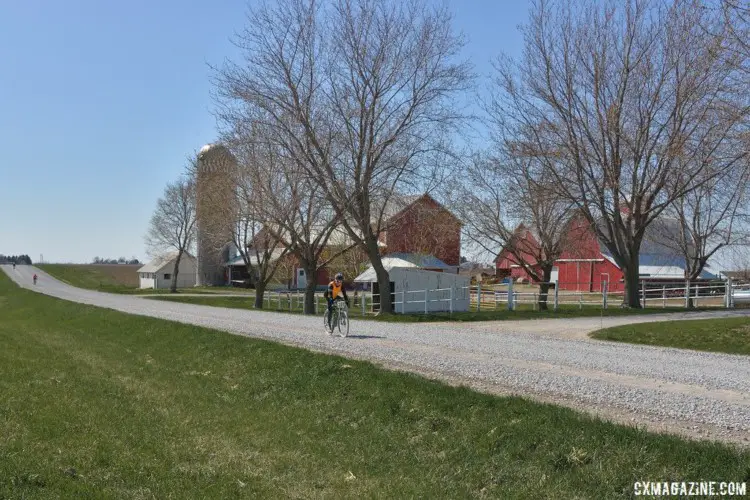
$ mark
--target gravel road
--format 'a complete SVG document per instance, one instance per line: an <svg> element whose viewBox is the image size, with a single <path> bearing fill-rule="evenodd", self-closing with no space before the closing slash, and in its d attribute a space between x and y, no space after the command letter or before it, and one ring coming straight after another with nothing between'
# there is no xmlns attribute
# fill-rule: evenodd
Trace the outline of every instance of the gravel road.
<svg viewBox="0 0 750 500"><path fill-rule="evenodd" d="M208 327L246 336L273 340L314 350L372 361L387 367L418 373L451 383L465 385L494 394L517 394L586 411L616 421L696 438L714 439L750 446L750 356L729 355L597 341L587 338L586 333L598 328L634 322L745 315L739 311L718 311L714 313L674 314L663 316L512 321L454 324L393 324L370 321L353 321L349 338L330 337L323 331L321 318L287 314L200 306L85 290L70 286L31 266L0 266L18 285L55 297L125 312ZM41 277L36 287L30 280L35 271Z"/></svg>

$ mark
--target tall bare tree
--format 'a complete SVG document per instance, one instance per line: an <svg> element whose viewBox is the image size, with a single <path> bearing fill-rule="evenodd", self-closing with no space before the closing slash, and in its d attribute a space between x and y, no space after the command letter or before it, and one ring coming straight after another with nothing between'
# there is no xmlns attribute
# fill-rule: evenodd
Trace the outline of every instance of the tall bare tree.
<svg viewBox="0 0 750 500"><path fill-rule="evenodd" d="M256 132L240 135L234 146L255 192L254 213L271 239L295 258L306 274L304 313L315 314L316 277L318 270L326 266L338 253L325 252L332 234L338 227L340 220L327 202L320 186L310 180L305 171L276 144L261 132Z"/></svg>
<svg viewBox="0 0 750 500"><path fill-rule="evenodd" d="M217 72L216 83L220 119L231 130L237 122L261 118L261 125L318 186L353 241L366 252L376 272L381 291L389 290L389 279L379 254L378 241L384 219L381 209L399 186L424 183L431 179L437 159L444 159L448 149L446 137L462 120L453 99L467 87L470 77L468 64L455 61L464 42L451 31L451 15L443 8L428 6L427 0L329 0L280 0L272 6L265 4L252 9L246 28L236 42L243 51L243 64L228 63ZM389 293L382 293L381 310L387 313L393 311Z"/></svg>
<svg viewBox="0 0 750 500"><path fill-rule="evenodd" d="M565 251L570 249L569 224L576 208L573 203L561 194L539 163L534 160L477 156L467 167L465 180L454 193L452 206L465 222L464 232L468 240L490 254L496 255L502 250L508 252L514 261L524 269L532 279L540 283L539 309L546 310L552 270L555 263Z"/></svg>
<svg viewBox="0 0 750 500"><path fill-rule="evenodd" d="M151 219L146 239L147 246L150 254L155 256L163 254L167 250L173 250L177 252L173 270L170 290L174 294L177 290L177 282L179 267L183 254L190 249L195 237L196 210L195 186L192 179L187 178L168 184L162 197L157 201L157 205Z"/></svg>
<svg viewBox="0 0 750 500"><path fill-rule="evenodd" d="M748 116L744 89L735 75L743 57L718 14L691 0L644 0L608 1L593 6L589 3L535 0L524 31L524 53L519 63L503 58L497 63L496 96L490 108L499 133L508 144L514 144L514 156L541 161L564 195L577 205L625 275L627 305L639 308L639 252L647 227L677 200L747 157L747 148L741 145L741 134ZM707 36L702 26L713 26L718 36Z"/></svg>
<svg viewBox="0 0 750 500"><path fill-rule="evenodd" d="M279 235L267 230L268 223L266 206L274 202L275 194L258 184L257 165L253 162L257 159L247 155L242 155L237 158L238 169L234 194L236 211L232 214L228 214L233 224L231 233L233 242L244 262L255 288L255 308L262 309L266 288L273 279L279 266L283 263L288 250ZM289 211L291 207L282 207L283 210Z"/></svg>

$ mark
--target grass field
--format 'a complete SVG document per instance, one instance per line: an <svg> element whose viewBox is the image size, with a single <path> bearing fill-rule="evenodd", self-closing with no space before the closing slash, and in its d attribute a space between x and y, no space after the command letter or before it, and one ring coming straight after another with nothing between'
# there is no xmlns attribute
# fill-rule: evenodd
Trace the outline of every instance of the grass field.
<svg viewBox="0 0 750 500"><path fill-rule="evenodd" d="M142 265L84 264L39 264L38 267L52 276L73 286L88 289L107 291L122 291L130 289L135 290L140 285L137 271Z"/></svg>
<svg viewBox="0 0 750 500"><path fill-rule="evenodd" d="M81 288L112 293L131 294L170 294L169 289L140 289L137 271L142 265L79 264L41 264L37 266L54 277L73 286ZM179 289L178 293L204 294L221 293L232 293L240 295L245 295L253 290L236 289L220 287L204 287L192 288Z"/></svg>
<svg viewBox="0 0 750 500"><path fill-rule="evenodd" d="M605 310L595 306L585 306L581 308L571 305L561 305L557 311L536 311L531 304L520 304L516 310L512 311L505 309L447 313L413 314L373 315L368 312L363 316L361 306L353 304L349 311L351 317L356 318L393 322L432 322L453 321L464 322L502 320L543 319L583 317L615 316L670 313L671 312L685 312L685 309L627 309L611 307ZM254 309L254 297L189 297L159 296L150 298L157 300L167 300L199 305L245 309ZM267 294L268 300L264 304L264 310L297 313L301 313L303 308L301 296L295 296L291 299L285 294L274 294ZM318 295L318 310L321 315L325 307L325 300Z"/></svg>
<svg viewBox="0 0 750 500"><path fill-rule="evenodd" d="M750 318L725 318L721 319L661 322L627 325L609 328L591 333L590 336L595 339L682 348L705 351L750 355Z"/></svg>
<svg viewBox="0 0 750 500"><path fill-rule="evenodd" d="M19 289L0 273L0 457L0 498L291 498L370 497L393 498L630 498L635 480L706 480L750 481L750 452L714 443L694 442L603 422L563 408L533 403L519 398L499 398L437 383L412 375L386 371L368 364L190 326L66 302Z"/></svg>

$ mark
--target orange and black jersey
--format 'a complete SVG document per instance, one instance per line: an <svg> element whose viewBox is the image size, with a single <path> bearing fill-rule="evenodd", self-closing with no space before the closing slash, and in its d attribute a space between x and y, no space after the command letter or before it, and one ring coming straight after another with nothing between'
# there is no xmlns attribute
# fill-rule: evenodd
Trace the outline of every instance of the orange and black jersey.
<svg viewBox="0 0 750 500"><path fill-rule="evenodd" d="M325 293L325 297L328 298L335 299L340 296L343 296L344 299L348 301L348 297L345 290L343 284L343 280L340 285L337 286L335 281L331 281L329 284L327 289Z"/></svg>

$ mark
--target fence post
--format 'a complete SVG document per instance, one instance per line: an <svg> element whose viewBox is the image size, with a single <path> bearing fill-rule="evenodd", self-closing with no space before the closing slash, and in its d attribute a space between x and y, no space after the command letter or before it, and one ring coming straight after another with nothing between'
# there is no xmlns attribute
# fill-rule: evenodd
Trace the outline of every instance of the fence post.
<svg viewBox="0 0 750 500"><path fill-rule="evenodd" d="M645 280L641 280L641 286L642 304L643 302L642 306L645 310L646 306L646 291Z"/></svg>
<svg viewBox="0 0 750 500"><path fill-rule="evenodd" d="M477 310L478 312L481 311L481 285L478 285L477 288Z"/></svg>
<svg viewBox="0 0 750 500"><path fill-rule="evenodd" d="M663 285L662 290L663 308L666 308L666 285Z"/></svg>
<svg viewBox="0 0 750 500"><path fill-rule="evenodd" d="M512 278L510 278L508 284L507 298L508 302L508 308L509 312L514 310L514 306L513 299L514 301L513 286L513 282Z"/></svg>
<svg viewBox="0 0 750 500"><path fill-rule="evenodd" d="M732 297L733 293L732 286L732 280L731 278L727 278L726 287L725 285L726 303L726 307L731 309L732 305Z"/></svg>
<svg viewBox="0 0 750 500"><path fill-rule="evenodd" d="M286 296L288 296L289 306L289 311L292 312L293 310L293 297L291 293L291 292Z"/></svg>
<svg viewBox="0 0 750 500"><path fill-rule="evenodd" d="M694 303L694 307L697 308L698 306L698 302L699 294L700 284L698 283L695 288L695 294Z"/></svg>
<svg viewBox="0 0 750 500"><path fill-rule="evenodd" d="M559 281L555 279L554 286L554 301L553 310L556 311L558 310L559 300L559 294L558 289Z"/></svg>
<svg viewBox="0 0 750 500"><path fill-rule="evenodd" d="M449 311L452 316L453 308L454 286L452 285L451 284L449 296L450 298L449 307Z"/></svg>
<svg viewBox="0 0 750 500"><path fill-rule="evenodd" d="M690 294L690 281L688 278L685 283L685 309L689 308Z"/></svg>
<svg viewBox="0 0 750 500"><path fill-rule="evenodd" d="M315 315L319 314L318 313L318 308L319 298L318 296L314 294L314 301L315 305L314 307L315 311Z"/></svg>
<svg viewBox="0 0 750 500"><path fill-rule="evenodd" d="M429 290L425 289L425 308L424 310L426 315L428 312L428 291Z"/></svg>
<svg viewBox="0 0 750 500"><path fill-rule="evenodd" d="M366 313L366 293L364 289L362 291L361 300L362 316L364 317Z"/></svg>
<svg viewBox="0 0 750 500"><path fill-rule="evenodd" d="M607 309L608 301L608 280L607 282L606 280L602 282L602 303L603 309Z"/></svg>

